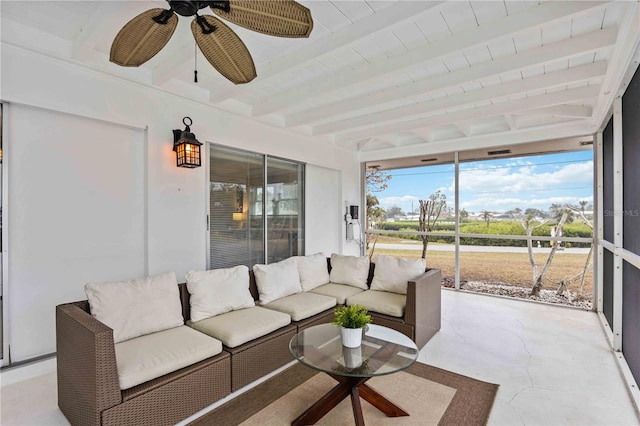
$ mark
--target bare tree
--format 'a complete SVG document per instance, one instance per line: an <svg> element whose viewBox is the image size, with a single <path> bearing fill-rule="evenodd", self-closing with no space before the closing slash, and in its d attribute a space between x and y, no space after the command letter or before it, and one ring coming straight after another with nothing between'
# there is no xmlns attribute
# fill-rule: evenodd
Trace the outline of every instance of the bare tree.
<svg viewBox="0 0 640 426"><path fill-rule="evenodd" d="M528 215L521 219L521 224L525 231L527 236L531 237L534 230L540 228L548 222L547 220L540 222L532 215ZM527 246L529 258L530 262L532 266L532 284L535 285L538 275L538 266L533 253L533 249L532 242L531 238L527 238Z"/></svg>
<svg viewBox="0 0 640 426"><path fill-rule="evenodd" d="M567 288L570 282L575 279L580 278L580 284L577 293L579 297L582 297L583 295L586 273L592 268L593 264L592 260L593 248L593 241L590 245L590 249L587 256L583 270L581 273L570 279L566 279L562 281L557 291L557 295L562 295ZM586 217L584 211L586 201L580 201L580 209L573 207L567 207L577 213L587 226L591 229L593 234L593 224Z"/></svg>
<svg viewBox="0 0 640 426"><path fill-rule="evenodd" d="M428 200L419 200L420 211L419 218L419 232L431 232L442 211L446 206L446 196L439 190L430 195ZM429 238L429 235L420 235L423 243L423 248L421 257L425 260Z"/></svg>
<svg viewBox="0 0 640 426"><path fill-rule="evenodd" d="M560 242L557 238L551 241L551 250L547 259L540 274L536 278L532 287L530 295L534 296L538 296L543 285L543 281L552 261L556 251L558 249ZM561 237L561 231L564 224L569 214L568 210L565 210L562 215L556 227L556 235Z"/></svg>
<svg viewBox="0 0 640 426"><path fill-rule="evenodd" d="M385 190L388 186L388 181L393 177L388 172L379 170L378 168L370 168L366 170L365 177L365 181L366 187L368 192L379 192Z"/></svg>

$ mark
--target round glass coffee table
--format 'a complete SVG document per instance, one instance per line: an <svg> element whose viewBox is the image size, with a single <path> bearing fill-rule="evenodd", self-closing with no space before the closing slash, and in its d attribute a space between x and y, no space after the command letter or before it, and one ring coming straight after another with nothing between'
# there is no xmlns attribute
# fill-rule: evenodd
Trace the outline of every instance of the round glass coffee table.
<svg viewBox="0 0 640 426"><path fill-rule="evenodd" d="M415 343L405 335L386 327L370 324L363 337L361 346L357 348L348 348L342 345L339 325L324 324L310 327L295 335L290 342L290 351L299 362L334 378L339 383L308 409L292 422L292 425L305 425L314 424L347 397L351 396L352 405L356 425L364 425L360 396L389 417L409 416L407 412L390 401L365 383L372 377L390 374L406 369L416 361L419 352Z"/></svg>

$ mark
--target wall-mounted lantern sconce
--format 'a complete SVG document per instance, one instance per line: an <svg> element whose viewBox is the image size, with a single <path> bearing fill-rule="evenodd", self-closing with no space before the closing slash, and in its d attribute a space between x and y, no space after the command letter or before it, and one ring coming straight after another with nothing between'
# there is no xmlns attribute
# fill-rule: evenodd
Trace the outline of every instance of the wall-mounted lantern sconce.
<svg viewBox="0 0 640 426"><path fill-rule="evenodd" d="M173 151L176 151L176 165L179 167L194 168L201 166L201 147L202 143L197 140L195 135L191 132L190 125L192 125L192 121L190 117L183 117L183 124L186 126L184 130L177 129L173 130L174 140Z"/></svg>

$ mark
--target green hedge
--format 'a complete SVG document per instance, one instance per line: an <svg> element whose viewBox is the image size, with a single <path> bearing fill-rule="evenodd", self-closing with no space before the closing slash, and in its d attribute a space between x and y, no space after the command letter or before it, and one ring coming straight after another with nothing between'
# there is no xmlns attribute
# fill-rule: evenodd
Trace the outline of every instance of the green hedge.
<svg viewBox="0 0 640 426"><path fill-rule="evenodd" d="M518 220L512 220L492 221L488 224L481 220L464 222L460 224L460 233L504 235L526 235L525 231ZM505 246L526 247L526 241L521 240L483 238L460 237L461 244L466 245L497 246ZM573 237L592 238L591 229L585 224L581 222L574 222L563 227L563 237ZM419 227L418 222L402 221L404 222L384 222L378 229L383 230L417 232ZM438 221L434 228L434 232L455 232L455 223ZM533 231L533 236L549 236L553 224L547 224ZM451 236L431 236L430 241L446 242L452 244L456 239ZM422 241L419 235L402 234L393 234L397 238ZM590 243L566 243L573 247L589 247ZM549 246L549 242L542 242L542 246Z"/></svg>

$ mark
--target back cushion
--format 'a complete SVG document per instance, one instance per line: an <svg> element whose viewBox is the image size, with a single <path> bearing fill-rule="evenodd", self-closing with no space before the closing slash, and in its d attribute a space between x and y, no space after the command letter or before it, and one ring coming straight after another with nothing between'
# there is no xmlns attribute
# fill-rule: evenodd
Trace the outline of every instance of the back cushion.
<svg viewBox="0 0 640 426"><path fill-rule="evenodd" d="M190 294L190 318L194 322L234 310L256 306L249 290L249 272L248 267L241 265L236 267L203 271L190 271L186 275L187 288Z"/></svg>
<svg viewBox="0 0 640 426"><path fill-rule="evenodd" d="M174 272L170 272L133 280L112 282L90 283L85 284L85 290L93 317L113 329L115 343L131 339L143 335L184 325L184 321L176 276Z"/></svg>
<svg viewBox="0 0 640 426"><path fill-rule="evenodd" d="M425 272L425 260L421 259L403 258L384 255L376 255L374 275L371 286L371 290L385 291L402 294L407 294L407 281L411 280L419 276Z"/></svg>
<svg viewBox="0 0 640 426"><path fill-rule="evenodd" d="M279 262L267 265L262 265L258 264L253 266L253 270L259 295L259 304L264 305L270 302L292 294L300 293L302 290L296 262L295 258L289 258Z"/></svg>
<svg viewBox="0 0 640 426"><path fill-rule="evenodd" d="M300 278L301 285L303 291L309 291L315 288L328 283L330 280L327 264L327 258L321 253L304 256L296 256L296 261Z"/></svg>
<svg viewBox="0 0 640 426"><path fill-rule="evenodd" d="M367 281L368 277L370 260L367 256L360 257L352 256L345 256L337 254L331 254L331 264L330 281L333 283L349 285L366 290L368 289Z"/></svg>

